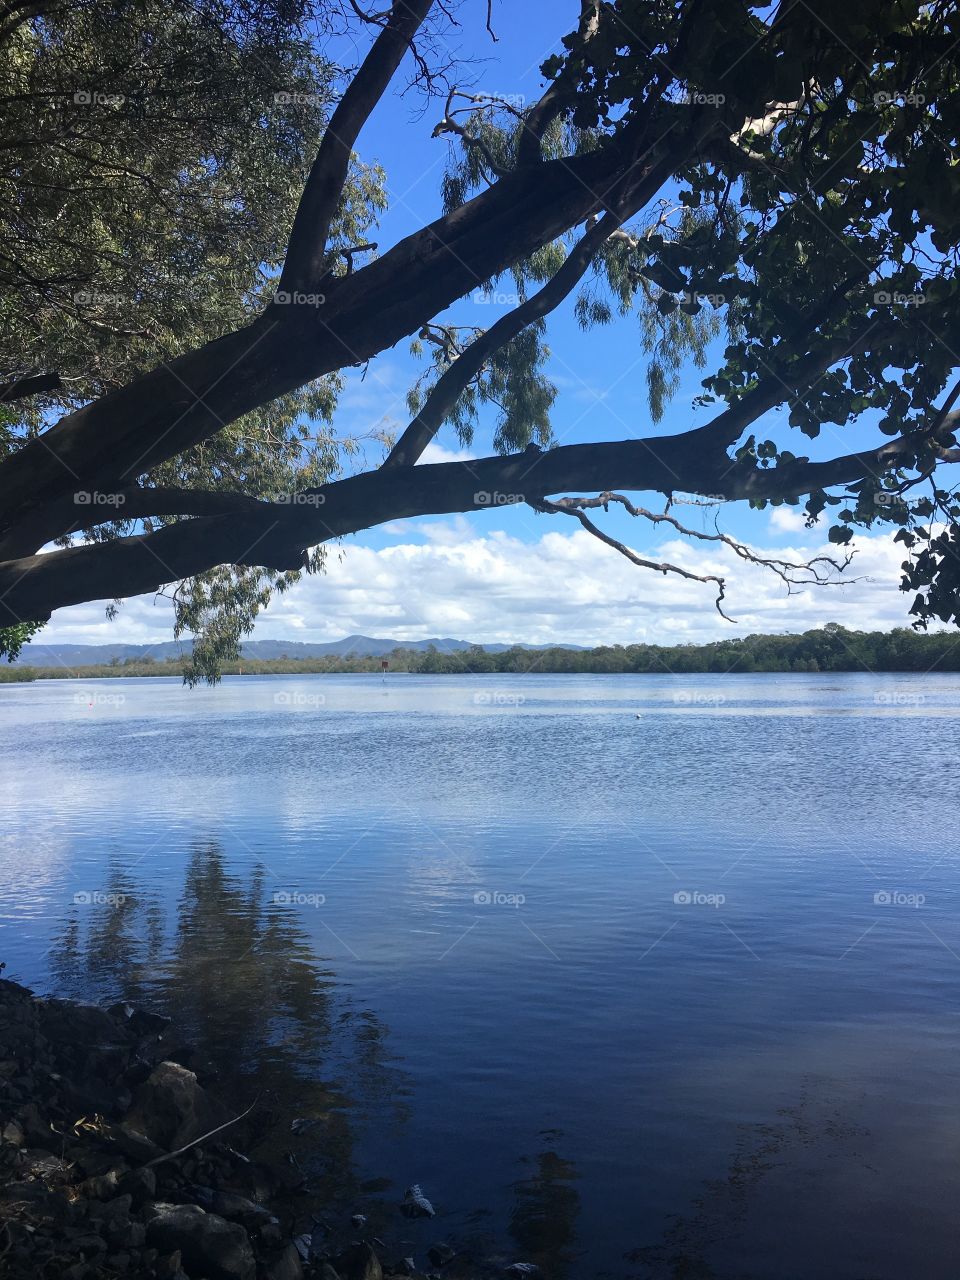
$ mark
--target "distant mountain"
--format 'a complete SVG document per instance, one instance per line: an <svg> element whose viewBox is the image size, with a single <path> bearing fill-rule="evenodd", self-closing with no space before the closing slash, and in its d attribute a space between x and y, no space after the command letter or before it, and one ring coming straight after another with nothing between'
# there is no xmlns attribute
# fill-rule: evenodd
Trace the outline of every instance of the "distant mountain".
<svg viewBox="0 0 960 1280"><path fill-rule="evenodd" d="M422 652L433 646L441 652L458 652L474 647L471 642L450 638L439 638L420 641L409 641L353 635L338 641L322 643L308 643L276 639L249 641L242 645L243 657L268 660L283 658L315 658L329 655L366 657L384 655L399 647ZM30 643L23 648L17 664L37 667L105 665L115 658L121 661L151 657L159 662L189 654L192 646L189 642L166 641L153 644L103 644L99 645ZM514 646L503 644L489 644L478 646L492 653L500 653ZM532 650L554 647L583 649L576 645L550 646L521 644L515 647Z"/></svg>

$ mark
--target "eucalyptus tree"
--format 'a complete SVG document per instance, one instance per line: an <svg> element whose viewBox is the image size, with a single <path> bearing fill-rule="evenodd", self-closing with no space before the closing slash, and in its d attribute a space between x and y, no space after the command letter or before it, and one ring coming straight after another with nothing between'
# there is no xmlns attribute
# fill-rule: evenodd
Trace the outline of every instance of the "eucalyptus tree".
<svg viewBox="0 0 960 1280"><path fill-rule="evenodd" d="M313 565L318 545L387 520L484 509L507 498L577 522L645 567L711 583L722 611L724 579L641 557L603 531L601 511L616 502L640 520L723 545L730 554L763 562L790 583L831 578L856 527L897 525L915 619L958 620L960 510L948 475L960 455L955 438L960 313L955 273L960 226L958 6L954 3L788 0L773 8L740 0L581 0L579 21L542 69L548 86L537 102L474 96L447 74L434 133L455 147L434 220L375 255L349 185L363 126L408 59L422 81L437 91L423 32L447 10L431 0L396 0L381 12L349 5L370 50L338 95L308 170L284 248L244 264L263 286L238 287L243 320L225 308L215 339L168 348L148 333L141 339L154 364L13 438L0 467L0 596L9 624L42 619L63 605L201 582L181 618L213 637L212 657L229 652L274 583ZM237 424L317 388L408 338L428 361L411 395L410 421L378 467L280 491L254 468L235 467ZM553 424L564 403L547 375L545 325L558 306L570 305L583 324L620 323L636 312L649 356L650 419L628 440L554 445ZM759 556L744 542L686 527L672 501L681 492L715 503L798 503L811 523L825 518L839 558L798 565ZM656 423L684 362L703 365L720 324L728 336L687 429L664 435ZM425 466L422 454L446 423L466 439L484 402L499 406L494 457ZM459 323L458 303L510 273L519 302L486 329ZM849 450L797 452L829 422L850 436ZM21 378L57 374L52 347L16 364ZM627 492L661 494L663 507L640 506ZM223 459L214 484L202 480L209 457ZM40 551L81 533L83 544ZM482 23L491 6L461 9ZM34 19L15 38L35 39ZM183 249L171 227L170 253ZM770 411L788 413L771 429Z"/></svg>

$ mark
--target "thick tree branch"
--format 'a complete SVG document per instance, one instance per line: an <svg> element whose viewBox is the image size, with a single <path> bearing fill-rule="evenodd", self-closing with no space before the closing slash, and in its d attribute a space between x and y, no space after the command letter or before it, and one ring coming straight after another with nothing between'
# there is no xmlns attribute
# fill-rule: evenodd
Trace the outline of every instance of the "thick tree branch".
<svg viewBox="0 0 960 1280"><path fill-rule="evenodd" d="M425 515L487 510L508 502L541 502L549 495L580 488L602 493L613 487L642 491L715 495L722 491L726 501L760 498L794 501L816 490L882 476L898 466L908 465L928 443L927 433L915 433L882 443L878 448L817 463L798 461L766 469L708 456L691 432L672 437L565 446L542 453L487 458L469 462L379 469L306 491L300 503L258 505L258 510L181 521L150 534L0 562L0 625L45 618L55 609L82 602L141 594L221 564L249 564L281 569L302 568L307 547L389 521Z"/></svg>
<svg viewBox="0 0 960 1280"><path fill-rule="evenodd" d="M326 249L329 232L346 180L352 151L362 128L389 85L414 37L432 6L433 0L394 0L388 20L337 106L326 129L308 179L295 217L279 288L288 292L316 290L324 274Z"/></svg>

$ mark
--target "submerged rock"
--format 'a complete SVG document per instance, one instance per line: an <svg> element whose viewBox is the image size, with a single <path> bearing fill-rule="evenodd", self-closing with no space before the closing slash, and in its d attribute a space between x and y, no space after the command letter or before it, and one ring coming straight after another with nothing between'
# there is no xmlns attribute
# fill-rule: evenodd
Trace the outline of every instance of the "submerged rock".
<svg viewBox="0 0 960 1280"><path fill-rule="evenodd" d="M433 1266L442 1267L451 1261L456 1255L456 1251L444 1242L433 1246L429 1249L427 1255L428 1259Z"/></svg>
<svg viewBox="0 0 960 1280"><path fill-rule="evenodd" d="M435 1210L431 1203L426 1197L418 1184L414 1184L405 1191L404 1198L400 1206L402 1212L407 1218L428 1217L435 1217Z"/></svg>

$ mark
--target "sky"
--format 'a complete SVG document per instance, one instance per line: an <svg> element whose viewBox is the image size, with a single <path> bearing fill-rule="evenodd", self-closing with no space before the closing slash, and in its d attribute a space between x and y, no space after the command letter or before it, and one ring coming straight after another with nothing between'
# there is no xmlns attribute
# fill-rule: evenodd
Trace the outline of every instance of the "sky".
<svg viewBox="0 0 960 1280"><path fill-rule="evenodd" d="M487 643L608 643L705 641L750 633L799 631L831 621L866 630L908 625L908 600L897 588L902 552L888 532L860 536L846 585L791 593L773 572L742 563L731 550L687 542L671 530L660 532L620 511L596 515L604 530L644 556L727 578L726 620L715 610L715 587L639 568L561 516L542 516L521 505L457 516L386 524L329 546L326 573L305 578L260 616L253 637L325 641L356 633L414 640L442 636ZM549 320L550 375L560 391L552 419L558 443L614 440L682 430L705 421L707 411L691 407L704 372L689 367L660 425L651 424L638 322L632 317L584 334L572 318L572 299ZM575 23L579 0L493 0L494 44L485 29L486 0L465 0L457 11L461 27L446 39L450 55L464 64L456 82L469 90L531 101L543 90L539 67ZM391 205L375 236L382 250L440 214L439 187L450 153L447 139L430 137L442 113L442 102L425 103L401 75L362 133L358 149L364 161L381 163L386 172ZM370 363L363 375L351 369L336 421L338 435L401 430L406 423L405 394L420 369L405 340ZM147 643L172 638L172 614L168 600L145 595L126 602L113 622L106 619L107 601L81 605L56 612L38 642ZM782 507L759 512L732 503L721 510L719 527L762 553L804 560L827 553L825 526L807 531L798 512ZM484 456L492 452L493 415L483 418L469 452L460 448L452 428L444 428L423 459L425 463ZM450 311L451 320L487 327L510 306L472 297ZM822 439L795 450L815 457L860 447L865 438L827 426ZM712 532L717 512L689 506L674 511L684 523ZM376 465L384 457L381 445L368 443L350 469ZM784 439L783 415L761 419L761 436ZM352 52L341 42L332 52L346 64ZM351 59L358 62L366 45L359 41ZM651 507L663 498L636 499Z"/></svg>

